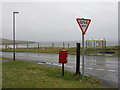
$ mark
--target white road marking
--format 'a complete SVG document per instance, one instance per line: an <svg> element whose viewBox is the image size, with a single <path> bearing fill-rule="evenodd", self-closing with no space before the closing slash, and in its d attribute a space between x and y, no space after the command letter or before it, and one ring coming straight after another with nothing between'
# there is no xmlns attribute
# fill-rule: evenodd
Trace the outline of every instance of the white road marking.
<svg viewBox="0 0 120 90"><path fill-rule="evenodd" d="M36 63L39 64L45 64L43 63Z"/></svg>
<svg viewBox="0 0 120 90"><path fill-rule="evenodd" d="M53 64L48 62L47 62L44 64Z"/></svg>
<svg viewBox="0 0 120 90"><path fill-rule="evenodd" d="M58 64L57 66L62 66L62 64Z"/></svg>
<svg viewBox="0 0 120 90"><path fill-rule="evenodd" d="M115 70L109 70L107 71L116 72L116 70Z"/></svg>
<svg viewBox="0 0 120 90"><path fill-rule="evenodd" d="M75 67L73 66L67 66L65 67L71 68Z"/></svg>
<svg viewBox="0 0 120 90"><path fill-rule="evenodd" d="M58 65L60 64L53 63L53 65L59 66Z"/></svg>
<svg viewBox="0 0 120 90"><path fill-rule="evenodd" d="M47 62L45 63L37 63L40 64L48 64L58 66L62 66L62 64L52 63ZM74 68L74 66L69 66L65 65L65 67L72 68ZM107 70L105 71L115 72L117 71L115 70ZM95 69L100 71L104 71L106 70L104 69ZM85 69L91 70L94 68L87 68ZM82 66L79 68L82 69Z"/></svg>
<svg viewBox="0 0 120 90"><path fill-rule="evenodd" d="M94 68L88 68L86 69L90 69L90 70Z"/></svg>
<svg viewBox="0 0 120 90"><path fill-rule="evenodd" d="M95 70L104 71L104 69L103 69L97 69Z"/></svg>

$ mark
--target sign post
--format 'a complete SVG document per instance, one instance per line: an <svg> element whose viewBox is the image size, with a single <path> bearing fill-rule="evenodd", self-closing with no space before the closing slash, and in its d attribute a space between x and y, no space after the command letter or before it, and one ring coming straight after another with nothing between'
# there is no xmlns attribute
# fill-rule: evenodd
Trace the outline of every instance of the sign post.
<svg viewBox="0 0 120 90"><path fill-rule="evenodd" d="M82 34L82 80L84 80L84 34Z"/></svg>
<svg viewBox="0 0 120 90"><path fill-rule="evenodd" d="M84 35L86 32L91 21L91 19L78 18L76 19L79 26L82 31L82 80L84 80Z"/></svg>

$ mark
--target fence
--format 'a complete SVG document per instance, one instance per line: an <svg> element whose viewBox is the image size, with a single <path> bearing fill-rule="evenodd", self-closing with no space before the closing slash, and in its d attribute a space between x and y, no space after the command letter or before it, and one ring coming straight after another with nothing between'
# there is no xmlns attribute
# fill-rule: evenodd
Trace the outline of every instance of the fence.
<svg viewBox="0 0 120 90"><path fill-rule="evenodd" d="M65 48L76 47L76 43L78 42L69 42L71 43L62 42L52 43L46 42L44 43L29 43L21 44L17 44L16 43L15 48L31 48L38 47L36 48L45 47L61 47ZM9 44L3 44L5 45L1 45L0 48L5 48L5 49L9 48L13 48L13 45Z"/></svg>

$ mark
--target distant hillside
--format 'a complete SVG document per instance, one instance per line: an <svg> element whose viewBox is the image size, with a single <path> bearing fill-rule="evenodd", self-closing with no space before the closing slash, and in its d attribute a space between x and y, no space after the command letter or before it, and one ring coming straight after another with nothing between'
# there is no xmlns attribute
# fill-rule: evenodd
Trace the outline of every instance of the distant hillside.
<svg viewBox="0 0 120 90"><path fill-rule="evenodd" d="M5 39L0 39L0 42L1 40L3 45L6 44L13 44L13 40ZM31 43L36 43L32 41L28 41L16 40L16 42L15 40L16 44L20 44Z"/></svg>

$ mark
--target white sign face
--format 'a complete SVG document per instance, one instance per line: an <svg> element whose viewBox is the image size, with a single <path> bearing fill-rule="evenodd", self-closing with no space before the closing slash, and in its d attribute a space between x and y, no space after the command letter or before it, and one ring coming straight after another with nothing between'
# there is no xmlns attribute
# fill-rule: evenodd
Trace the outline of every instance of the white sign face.
<svg viewBox="0 0 120 90"><path fill-rule="evenodd" d="M79 23L82 28L83 31L85 31L88 25L89 21L85 20L78 20Z"/></svg>

